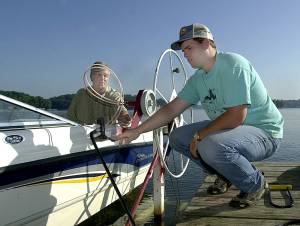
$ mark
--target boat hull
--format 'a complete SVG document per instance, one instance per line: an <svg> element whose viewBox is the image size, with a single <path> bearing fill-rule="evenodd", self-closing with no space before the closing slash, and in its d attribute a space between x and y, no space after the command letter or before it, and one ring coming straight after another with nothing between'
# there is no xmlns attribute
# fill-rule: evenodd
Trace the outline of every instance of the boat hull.
<svg viewBox="0 0 300 226"><path fill-rule="evenodd" d="M74 225L79 223L96 213L118 199L118 197L99 159L97 152L90 150L90 151L43 160L42 164L38 164L39 161L28 163L23 166L18 165L1 173L1 185L0 198L1 208L0 212L6 214L1 216L0 225L70 225ZM144 179L152 159L152 145L145 143L141 145L135 145L124 148L107 148L103 152L104 159L107 163L117 185L122 195L124 195L142 183Z"/></svg>
<svg viewBox="0 0 300 226"><path fill-rule="evenodd" d="M98 125L80 125L67 119L7 97L0 95L0 220L0 225L36 225L40 226L75 225L96 213L118 199L117 195L100 160L99 155L90 139L90 134ZM122 195L124 195L142 183L152 160L153 150L152 144L153 138L152 131L141 135L128 145L123 145L108 139L102 139L96 138L97 145ZM105 127L105 135L109 137L119 132L118 124Z"/></svg>

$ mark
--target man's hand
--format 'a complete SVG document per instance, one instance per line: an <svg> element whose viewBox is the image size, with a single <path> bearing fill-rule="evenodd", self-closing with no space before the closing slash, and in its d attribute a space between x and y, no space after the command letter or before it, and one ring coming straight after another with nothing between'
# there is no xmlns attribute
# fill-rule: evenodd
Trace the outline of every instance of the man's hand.
<svg viewBox="0 0 300 226"><path fill-rule="evenodd" d="M199 141L197 140L198 136L198 133L196 133L193 137L193 138L190 144L190 148L189 146L191 154L196 158L199 158L197 153L198 151L198 143Z"/></svg>
<svg viewBox="0 0 300 226"><path fill-rule="evenodd" d="M114 137L115 140L119 140L120 144L128 144L132 141L138 138L139 134L140 135L136 129L126 129L123 133L119 134Z"/></svg>
<svg viewBox="0 0 300 226"><path fill-rule="evenodd" d="M118 118L118 122L122 128L126 128L126 127L130 126L131 122L131 119L128 113L124 111L122 111L119 116Z"/></svg>

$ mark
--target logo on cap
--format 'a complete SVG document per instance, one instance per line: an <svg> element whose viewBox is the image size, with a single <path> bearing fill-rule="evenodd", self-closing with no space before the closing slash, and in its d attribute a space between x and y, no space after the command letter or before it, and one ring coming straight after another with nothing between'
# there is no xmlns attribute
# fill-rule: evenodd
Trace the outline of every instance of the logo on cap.
<svg viewBox="0 0 300 226"><path fill-rule="evenodd" d="M180 36L182 36L186 35L186 34L188 31L189 30L185 27L183 27L180 31Z"/></svg>
<svg viewBox="0 0 300 226"><path fill-rule="evenodd" d="M194 27L194 35L200 35L198 36L203 35L206 33L210 33L208 30L203 27Z"/></svg>

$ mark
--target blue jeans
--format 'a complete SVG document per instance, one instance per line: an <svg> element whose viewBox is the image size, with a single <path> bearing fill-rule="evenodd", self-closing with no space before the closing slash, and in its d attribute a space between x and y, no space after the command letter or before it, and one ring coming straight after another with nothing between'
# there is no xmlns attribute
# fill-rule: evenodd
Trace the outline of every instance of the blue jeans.
<svg viewBox="0 0 300 226"><path fill-rule="evenodd" d="M253 166L250 162L262 160L269 157L276 152L281 142L281 139L273 138L262 130L252 126L242 125L233 129L223 130L209 135L198 143L198 152L201 159L193 157L189 150L190 143L195 133L208 125L211 121L207 120L176 128L170 135L170 144L173 149L188 157L193 161L200 166L201 172L197 173L202 181L204 181L205 177L209 174L216 172L222 175L243 192L250 193L257 191L264 184L264 178L260 171Z"/></svg>

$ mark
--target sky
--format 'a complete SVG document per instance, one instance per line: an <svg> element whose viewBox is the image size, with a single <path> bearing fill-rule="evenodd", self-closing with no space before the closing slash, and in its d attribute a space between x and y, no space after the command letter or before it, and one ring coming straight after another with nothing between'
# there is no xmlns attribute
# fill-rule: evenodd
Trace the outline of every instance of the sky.
<svg viewBox="0 0 300 226"><path fill-rule="evenodd" d="M32 95L47 98L70 93L75 93L83 84L82 78L84 71L94 62L98 60L107 62L121 80L125 94L136 94L139 89L151 89L153 85L153 78L157 62L162 52L168 48L172 42L177 40L180 27L197 22L207 25L213 33L217 47L219 52L233 52L241 54L249 60L260 75L272 99L300 99L300 12L300 0L253 0L249 1L233 0L220 1L214 0L207 1L197 0L146 0L15 0L0 0L0 90L23 92ZM185 66L189 74L194 73L188 63L184 61ZM166 80L164 86L171 85Z"/></svg>

